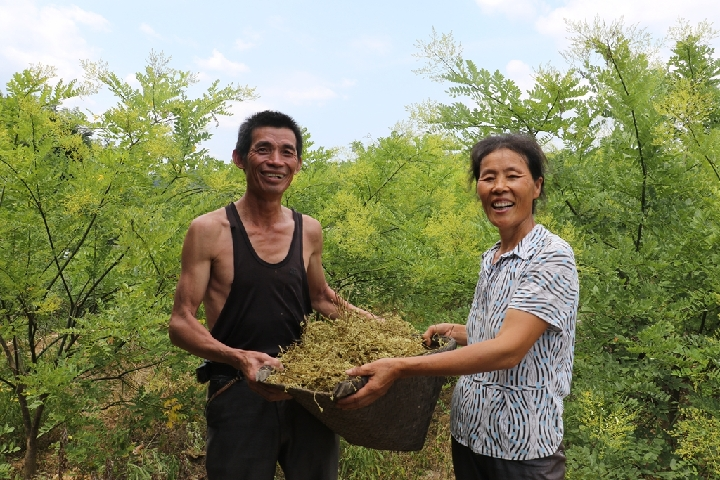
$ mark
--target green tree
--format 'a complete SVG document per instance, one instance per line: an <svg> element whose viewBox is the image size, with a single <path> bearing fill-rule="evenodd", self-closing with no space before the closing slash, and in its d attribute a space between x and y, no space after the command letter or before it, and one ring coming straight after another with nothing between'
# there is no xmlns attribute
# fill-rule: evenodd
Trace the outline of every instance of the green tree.
<svg viewBox="0 0 720 480"><path fill-rule="evenodd" d="M512 80L505 78L499 71L491 72L483 68L478 68L472 60L462 59L462 46L456 43L450 34L438 35L434 30L429 42L417 42L417 57L425 61L425 66L415 71L437 82L452 84L446 92L452 97L466 99L448 105L432 103L414 111L419 119L457 136L466 147L471 147L480 138L499 132L520 132L533 135L543 142L563 134L571 128L572 121L568 114L583 106L580 98L587 93L587 87L583 85L576 72L572 69L564 73L549 66L538 69L535 76L535 86L531 91L523 93Z"/></svg>
<svg viewBox="0 0 720 480"><path fill-rule="evenodd" d="M718 62L707 42L715 32L705 23L693 29L684 23L672 30L673 54L665 64L657 58L654 40L639 28L597 21L570 25L572 46L565 56L572 64L566 73L555 73L557 93L540 97L539 92L553 90L545 70L538 71L536 87L524 97L511 80L479 69L462 57L450 36L435 37L419 51L436 79L451 82L449 93L470 102L438 106L422 119L442 130L450 130L468 146L485 134L517 130L537 136L550 153L549 200L540 220L566 237L575 248L581 275L581 299L573 394L568 400L567 436L570 478L686 478L693 475L716 479L715 464L707 455L717 450L717 441L698 433L720 418L717 343L720 321L720 277L716 268L720 210L718 164Z"/></svg>
<svg viewBox="0 0 720 480"><path fill-rule="evenodd" d="M341 161L324 159L305 164L287 196L288 203L317 218L324 227L324 261L330 283L356 302L390 310L397 309L420 326L439 321L440 315L459 321L467 314L478 269L479 243L495 241L487 238L488 228L468 182L467 161L451 151L456 148L455 142L434 134L395 133L367 145L354 143L352 160Z"/></svg>
<svg viewBox="0 0 720 480"><path fill-rule="evenodd" d="M188 98L187 89L195 80L191 74L170 69L166 57L152 53L144 73L136 75L140 88L133 88L99 64L84 65L91 80L110 89L119 102L94 122L79 112L62 109L63 102L85 92L74 83L52 82L52 68L36 68L14 75L0 101L0 316L0 345L4 353L0 381L17 402L25 439L24 476L31 477L37 470L38 438L56 426L79 427L75 445L82 449L81 425L86 433L97 412L112 405L134 405L148 397L148 389L138 377L143 370L163 362L171 351L164 331L175 281L182 231L206 197L227 194L227 169L197 146L210 135L205 128L217 115L227 115L228 102L250 98L254 92L246 87L212 85L199 99Z"/></svg>

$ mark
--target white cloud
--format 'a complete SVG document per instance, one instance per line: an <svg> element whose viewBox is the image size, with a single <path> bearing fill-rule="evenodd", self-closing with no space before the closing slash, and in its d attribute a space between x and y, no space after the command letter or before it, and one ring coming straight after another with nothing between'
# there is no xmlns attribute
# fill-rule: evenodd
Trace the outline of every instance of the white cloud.
<svg viewBox="0 0 720 480"><path fill-rule="evenodd" d="M251 49L255 47L255 43L246 41L241 39L237 39L235 42L235 48L242 51Z"/></svg>
<svg viewBox="0 0 720 480"><path fill-rule="evenodd" d="M518 18L532 22L539 33L554 38L561 50L568 46L568 34L567 21L580 21L593 22L595 18L610 22L622 19L626 26L637 25L659 39L665 36L669 27L677 25L678 19L686 19L691 25L707 19L714 24L716 28L720 27L720 9L716 0L684 0L680 2L675 0L491 0L474 0L484 14L499 14L511 18Z"/></svg>
<svg viewBox="0 0 720 480"><path fill-rule="evenodd" d="M339 96L333 89L323 85L316 85L312 86L300 86L286 90L283 95L283 97L295 104L312 103L316 102L323 103L324 101L333 99Z"/></svg>
<svg viewBox="0 0 720 480"><path fill-rule="evenodd" d="M249 116L259 111L278 109L269 104L260 100L250 100L252 101L234 102L230 102L229 110L231 114L228 116L218 116L219 125L218 126L220 129L237 131L241 123Z"/></svg>
<svg viewBox="0 0 720 480"><path fill-rule="evenodd" d="M569 0L562 6L555 8L549 8L536 19L535 26L540 33L554 37L562 42L568 34L566 20L592 22L596 17L606 21L619 20L621 16L626 26L637 24L659 38L666 34L668 28L677 24L679 18L683 18L693 24L706 19L712 22L717 26L720 21L720 9L717 4L717 0L685 0L681 2L674 0L605 0L601 2L594 0Z"/></svg>
<svg viewBox="0 0 720 480"><path fill-rule="evenodd" d="M138 89L142 86L141 85L137 78L135 73L131 73L127 75L126 75L124 79L131 87Z"/></svg>
<svg viewBox="0 0 720 480"><path fill-rule="evenodd" d="M390 38L386 36L365 36L351 41L351 46L355 49L362 51L364 53L373 53L379 55L386 55L392 50L392 42Z"/></svg>
<svg viewBox="0 0 720 480"><path fill-rule="evenodd" d="M149 25L145 23L143 23L139 26L141 31L149 36L160 39L163 37L158 33Z"/></svg>
<svg viewBox="0 0 720 480"><path fill-rule="evenodd" d="M99 14L84 10L76 6L50 6L37 7L33 1L0 2L0 62L4 63L4 68L16 71L24 69L33 64L44 64L56 67L58 75L64 78L77 78L83 76L79 60L97 58L98 50L88 45L80 30L85 27L98 31L109 31L110 23Z"/></svg>
<svg viewBox="0 0 720 480"><path fill-rule="evenodd" d="M309 104L318 105L323 105L327 102L336 99L345 98L343 91L351 88L355 86L356 82L350 79L343 79L339 82L328 81L308 72L296 72L287 76L282 83L265 89L259 93L264 99L277 98L295 105L305 105Z"/></svg>
<svg viewBox="0 0 720 480"><path fill-rule="evenodd" d="M347 98L347 92L356 86L356 80L344 78L334 82L305 71L295 71L276 78L273 83L264 85L258 88L257 92L264 108L257 109L286 109L290 106L324 106L329 102ZM260 105L258 101L241 103L243 107L250 105Z"/></svg>
<svg viewBox="0 0 720 480"><path fill-rule="evenodd" d="M258 44L261 39L261 34L257 31L250 27L245 27L242 32L242 35L235 40L234 46L236 50L243 51L249 50L255 48Z"/></svg>
<svg viewBox="0 0 720 480"><path fill-rule="evenodd" d="M248 42L239 38L235 41L235 48L239 50L249 50L255 46L255 44L251 42Z"/></svg>
<svg viewBox="0 0 720 480"><path fill-rule="evenodd" d="M532 89L535 83L533 70L529 65L519 60L512 60L505 66L506 75L509 79L513 80L524 94L528 91Z"/></svg>
<svg viewBox="0 0 720 480"><path fill-rule="evenodd" d="M67 7L60 7L50 6L44 7L40 10L44 23L48 23L58 21L57 16L64 17L80 24L88 26L93 29L103 31L109 31L109 23L102 15L84 10L74 5Z"/></svg>
<svg viewBox="0 0 720 480"><path fill-rule="evenodd" d="M483 12L487 14L493 14L498 13L503 14L511 18L520 18L531 19L536 17L539 12L546 9L546 4L540 0L476 0L476 2Z"/></svg>
<svg viewBox="0 0 720 480"><path fill-rule="evenodd" d="M231 75L236 75L248 71L249 69L245 64L231 61L225 57L222 53L215 49L213 49L212 56L206 59L195 58L195 63L201 67L208 70L217 71Z"/></svg>

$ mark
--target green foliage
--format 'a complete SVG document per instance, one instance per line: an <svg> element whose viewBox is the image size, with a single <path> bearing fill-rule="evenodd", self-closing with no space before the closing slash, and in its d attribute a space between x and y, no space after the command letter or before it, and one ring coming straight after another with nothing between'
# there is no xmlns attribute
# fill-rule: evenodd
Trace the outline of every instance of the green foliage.
<svg viewBox="0 0 720 480"><path fill-rule="evenodd" d="M462 48L456 44L450 34L439 35L434 31L429 42L418 42L418 58L426 60L426 65L417 72L428 76L435 81L452 83L447 91L451 97L465 99L449 105L433 105L434 115L421 116L431 124L455 133L464 145L471 147L479 139L491 134L509 132L522 132L536 136L542 141L559 136L572 128L572 121L567 114L581 106L581 98L588 90L573 70L562 73L548 66L536 71L534 88L524 95L512 80L506 79L498 70L493 73L477 66L470 60L462 59Z"/></svg>
<svg viewBox="0 0 720 480"><path fill-rule="evenodd" d="M536 69L536 87L526 93L498 72L491 73L469 61L448 34L417 44L426 66L419 72L448 84L455 103L416 105L413 116L431 133L395 132L368 145L354 143L349 158L340 158L337 150L314 147L307 132L303 167L283 201L288 205L321 221L325 233L324 261L330 284L354 303L401 314L419 327L443 321L465 321L478 271L480 253L497 241L495 229L485 220L468 181L467 148L485 135L513 130L536 135L549 154L548 199L536 219L570 242L576 253L582 286L573 390L565 405L568 478L719 478L717 434L720 403L720 243L720 63L709 43L716 33L704 22L693 28L684 22L670 31L672 57L661 63L652 38L639 28L599 22L572 24L567 72L549 66ZM188 98L194 75L169 68L166 58L153 53L135 88L99 64L84 64L91 84L52 82L53 70L39 67L15 75L0 100L0 344L4 355L0 375L0 456L7 459L25 439L27 476L29 455L44 438L80 473L100 472L125 478L185 478L202 449L200 417L204 394L190 376L196 360L169 347L165 328L178 269L181 236L192 218L237 199L244 189L243 175L234 167L210 158L199 145L217 115L227 114L228 103L253 96L251 88L213 85L199 98ZM341 478L420 478L428 472L450 476L446 405L442 405L425 450L416 455L371 451L343 444ZM62 108L63 102L104 85L117 97L117 104L95 120ZM10 475L9 467L0 462L0 476Z"/></svg>
<svg viewBox="0 0 720 480"><path fill-rule="evenodd" d="M683 420L678 422L673 433L678 437L679 446L677 449L677 453L697 466L700 476L707 479L715 479L720 478L720 440L716 434L720 429L720 419L716 416L712 416L700 409L690 409L683 412Z"/></svg>
<svg viewBox="0 0 720 480"><path fill-rule="evenodd" d="M62 423L92 433L94 418L111 405L143 405L143 390L137 388L142 370L175 360L165 331L176 275L181 239L176 232L184 230L204 198L222 195L211 188L229 183L216 173L221 164L195 147L208 136L206 125L218 115L227 114L228 102L245 99L253 93L245 87L218 88L216 83L199 99L188 98L187 89L194 82L191 74L168 68L166 58L151 53L145 73L137 76L140 86L136 90L100 65L85 64L88 75L98 84L107 86L118 98L118 104L93 122L77 111L64 110L61 103L83 92L74 82L52 84L52 70L39 68L14 75L0 101L0 313L0 344L4 353L0 378L17 399L26 443L24 476L31 476L37 467L37 439ZM198 169L213 172L204 179Z"/></svg>
<svg viewBox="0 0 720 480"><path fill-rule="evenodd" d="M429 105L416 110L420 120L452 133L468 145L487 133L522 131L547 142L551 168L547 181L549 200L539 219L569 240L575 249L581 280L581 305L578 328L573 395L567 399L567 441L570 478L713 478L717 445L712 436L701 433L718 418L720 389L717 343L720 332L720 280L717 248L720 229L720 178L717 161L720 146L718 73L720 64L708 42L716 34L706 23L693 28L684 23L671 30L672 56L665 65L657 59L652 38L639 28L599 22L571 24L571 48L565 55L572 67L550 79L539 69L536 89L524 93L498 72L491 74L464 59L449 35L434 36L428 44L420 44L419 56L429 61L422 73L451 84L448 93L463 100L451 105Z"/></svg>
<svg viewBox="0 0 720 480"><path fill-rule="evenodd" d="M8 456L17 452L21 449L15 443L11 436L15 429L6 424L1 426L0 427L0 478L5 479L11 478L12 470L12 466L6 461Z"/></svg>
<svg viewBox="0 0 720 480"><path fill-rule="evenodd" d="M584 288L582 324L579 329L579 350L597 351L591 342L600 342L611 355L607 360L633 372L629 377L644 381L629 381L614 393L620 397L634 400L639 407L636 428L637 445L658 445L653 462L654 473L679 474L678 451L671 435L674 425L683 419L680 409L691 404L713 416L718 408L704 399L717 397L720 387L717 381L716 342L718 323L717 273L707 267L717 261L715 238L720 224L717 193L719 185L711 150L697 151L697 139L706 145L716 133L706 131L710 116L720 105L710 103L705 84L681 77L682 70L665 69L652 59L648 39L638 32L623 31L620 25L576 25L581 42L575 44L575 53L602 109L593 114L594 121L604 121L604 135L595 140L597 147L579 156L569 152L561 158L567 176L560 181L570 213L569 220L584 232L585 243L582 261L592 267L580 278ZM597 384L596 378L579 376L575 385L585 388ZM593 55L598 55L599 63L592 62ZM705 107L690 112L699 103ZM698 48L709 55L712 51Z"/></svg>
<svg viewBox="0 0 720 480"><path fill-rule="evenodd" d="M394 133L368 146L354 144L354 160L343 162L316 160L303 167L287 196L287 203L317 218L324 227L324 260L330 283L353 301L399 310L421 323L437 323L444 317L461 322L466 314L478 270L479 246L495 242L493 233L480 217L481 213L467 182L467 167L463 157L453 152L455 144L437 135L412 136L408 134Z"/></svg>

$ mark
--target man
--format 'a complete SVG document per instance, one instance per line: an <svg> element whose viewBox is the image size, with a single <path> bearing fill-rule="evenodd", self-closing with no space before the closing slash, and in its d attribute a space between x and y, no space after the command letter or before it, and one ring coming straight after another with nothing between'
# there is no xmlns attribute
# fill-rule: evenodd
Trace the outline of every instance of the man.
<svg viewBox="0 0 720 480"><path fill-rule="evenodd" d="M276 463L280 464L288 480L317 479L337 479L339 438L285 394L255 381L258 370L265 364L281 370L281 362L275 358L280 350L299 339L303 318L314 310L329 318L337 317L339 307L353 310L369 317L373 315L344 301L327 285L322 264L322 230L318 221L282 206L282 198L302 164L302 139L300 129L292 118L279 112L265 111L249 117L240 127L232 162L245 173L248 188L240 199L224 207L196 218L189 227L182 250L182 264L169 329L170 341L191 353L208 360L203 368L210 380L206 410L208 433L206 465L209 480L226 479L273 479ZM207 329L198 321L196 314L201 302L205 310Z"/></svg>

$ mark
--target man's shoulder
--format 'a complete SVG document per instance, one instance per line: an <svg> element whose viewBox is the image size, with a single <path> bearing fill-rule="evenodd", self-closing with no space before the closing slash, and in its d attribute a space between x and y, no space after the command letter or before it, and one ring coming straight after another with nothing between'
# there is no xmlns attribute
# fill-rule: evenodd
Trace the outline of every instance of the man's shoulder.
<svg viewBox="0 0 720 480"><path fill-rule="evenodd" d="M298 212L302 217L303 227L305 229L309 228L314 229L320 229L322 228L320 222L314 218L309 215Z"/></svg>
<svg viewBox="0 0 720 480"><path fill-rule="evenodd" d="M191 222L191 226L196 226L202 228L210 228L220 226L228 222L225 207L223 207L212 211L208 212L197 217Z"/></svg>
<svg viewBox="0 0 720 480"><path fill-rule="evenodd" d="M306 214L302 214L302 224L303 236L307 241L314 245L322 245L323 239L322 231L322 227L319 221L314 218Z"/></svg>
<svg viewBox="0 0 720 480"><path fill-rule="evenodd" d="M205 242L217 238L222 232L228 228L229 223L224 207L219 209L206 213L195 218L190 224L188 231L188 237L197 239L199 241Z"/></svg>

